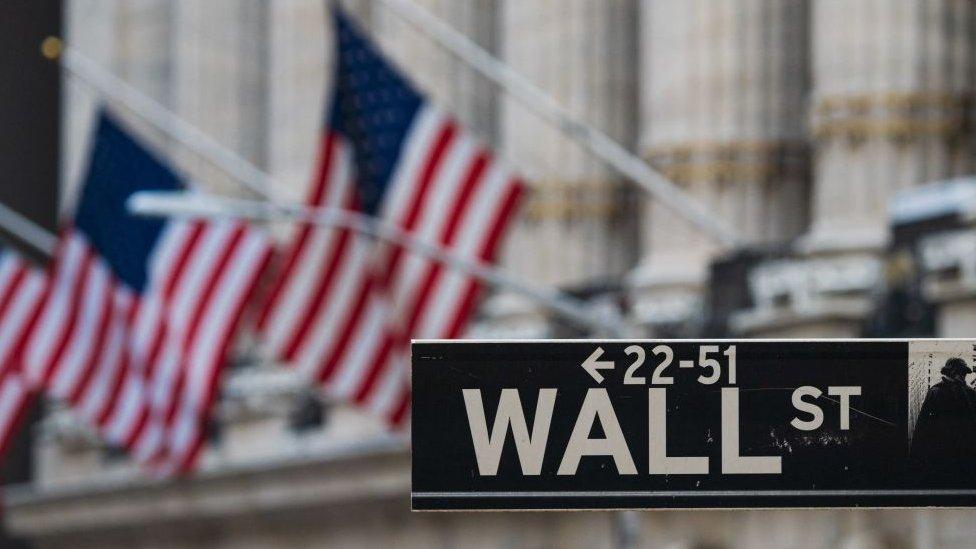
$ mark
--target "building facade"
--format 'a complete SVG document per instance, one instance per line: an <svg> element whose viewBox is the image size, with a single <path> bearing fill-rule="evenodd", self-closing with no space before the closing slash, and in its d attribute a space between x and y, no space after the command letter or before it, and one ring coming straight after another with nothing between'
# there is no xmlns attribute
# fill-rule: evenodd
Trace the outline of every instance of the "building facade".
<svg viewBox="0 0 976 549"><path fill-rule="evenodd" d="M561 105L641 157L739 233L742 248L724 249L676 214L624 181L613 170L374 0L348 0L346 7L417 84L523 172L532 190L501 258L503 268L535 284L560 287L601 307L615 307L646 337L749 337L976 336L976 228L963 200L943 200L924 212L898 206L897 193L918 188L916 198L953 192L975 201L976 139L976 4L970 0L415 0L530 79ZM540 547L662 546L673 547L967 547L976 529L963 511L738 511L734 512L410 514L409 449L374 421L336 403L322 403L284 369L264 362L243 343L240 362L226 380L219 411L220 431L194 478L168 484L145 479L121 456L101 444L54 402L33 431L35 479L6 491L6 529L40 547L261 547L269 546ZM312 170L329 82L331 36L325 3L318 0L65 0L65 41L265 171L279 183L269 192L283 200L301 200ZM583 335L523 298L498 291L485 299L471 335L486 337L548 337ZM82 82L66 75L62 103L62 209L71 207L98 96ZM244 193L233 181L122 109L121 114L204 189L225 194ZM284 240L291 228L275 227Z"/></svg>

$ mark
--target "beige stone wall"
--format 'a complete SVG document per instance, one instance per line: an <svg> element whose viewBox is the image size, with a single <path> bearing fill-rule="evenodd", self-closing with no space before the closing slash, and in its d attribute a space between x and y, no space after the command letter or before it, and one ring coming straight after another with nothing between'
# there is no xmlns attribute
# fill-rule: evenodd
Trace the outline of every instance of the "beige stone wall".
<svg viewBox="0 0 976 549"><path fill-rule="evenodd" d="M105 536L81 535L68 544L55 541L38 544L39 549L79 548L117 548L150 549L169 547L235 549L274 547L310 548L319 547L478 548L526 547L615 548L615 516L610 513L549 513L409 514L400 503L350 504L341 510L314 510L284 518L279 515L256 516L240 522L217 521L176 529L150 528L139 534L132 531ZM811 549L842 547L848 549L898 548L915 546L911 513L902 511L876 512L855 512L855 518L831 511L735 512L646 512L639 517L641 540L634 546L640 548L664 547L678 549L708 547L775 549L784 547ZM933 526L943 531L938 547L953 548L968 547L965 531L965 512L941 515ZM877 530L860 530L865 522L877 525ZM822 535L814 538L808 535L813 529Z"/></svg>
<svg viewBox="0 0 976 549"><path fill-rule="evenodd" d="M805 229L808 162L803 120L807 90L807 61L808 3L802 0L767 2L759 0L660 0L643 2L641 14L641 151L651 164L736 231L745 244L785 242ZM647 199L642 230L642 255L640 267L632 274L637 319L644 322L679 321L701 307L697 297L708 263L719 250L716 242L659 202Z"/></svg>
<svg viewBox="0 0 976 549"><path fill-rule="evenodd" d="M302 0L278 0L268 3L267 103L266 169L280 185L272 191L275 197L284 200L302 200L312 175L327 106L326 80L330 78L328 67L330 60L331 29L325 24L325 3Z"/></svg>
<svg viewBox="0 0 976 549"><path fill-rule="evenodd" d="M976 3L951 0L902 0L880 3L867 0L816 0L812 1L813 87L809 103L810 136L815 155L810 228L797 243L790 270L825 272L823 285L810 278L797 284L808 299L788 302L777 311L750 311L739 325L749 334L765 334L786 324L828 323L851 336L860 335L874 298L885 282L880 257L889 241L888 203L896 192L925 183L973 173L976 138L972 129L976 72L973 68L976 57ZM938 328L939 335L966 335L967 315L954 303L945 304ZM778 285L788 280L785 271L767 278ZM875 273L870 276L844 277L852 264L858 273ZM940 304L944 297L927 295Z"/></svg>
<svg viewBox="0 0 976 549"><path fill-rule="evenodd" d="M502 151L527 176L532 192L523 208L521 219L505 243L502 264L514 274L541 285L576 285L619 276L633 264L635 250L632 204L618 178L607 166L532 113L532 109L507 96L502 103L501 119ZM614 0L606 2L541 0L536 2L505 2L500 12L502 58L550 95L560 105L627 146L632 146L636 130L635 75L636 4L631 0Z"/></svg>
<svg viewBox="0 0 976 549"><path fill-rule="evenodd" d="M971 513L967 511L846 510L718 511L647 511L626 515L604 512L568 513L413 513L408 510L409 456L396 446L380 445L367 452L348 449L323 453L312 459L294 459L262 467L241 466L202 476L191 483L107 483L90 491L66 490L13 491L5 520L15 533L30 537L40 549L78 548L149 548L366 547L442 548L459 547L571 547L590 548L633 547L803 548L808 549L843 547L849 549L927 547L971 547Z"/></svg>
<svg viewBox="0 0 976 549"><path fill-rule="evenodd" d="M143 480L88 480L70 489L51 487L9 490L4 520L14 533L28 537L40 548L148 548L353 547L557 547L606 548L614 547L837 548L970 547L971 513L963 510L930 511L885 510L649 511L626 514L603 512L569 513L413 513L409 511L409 457L401 443L380 439L367 439L281 460L255 459L201 474L191 483L159 483Z"/></svg>
<svg viewBox="0 0 976 549"><path fill-rule="evenodd" d="M267 113L269 4L264 2L242 2L235 0L179 0L171 5L173 36L171 88L171 105L174 112L244 158L260 167L267 162ZM181 151L178 157L191 177L197 179L203 188L225 194L242 194L241 186L215 168Z"/></svg>
<svg viewBox="0 0 976 549"><path fill-rule="evenodd" d="M160 0L81 0L66 3L66 42L156 102L171 110L227 147L259 166L267 164L268 80L268 3L259 2L179 0L175 2ZM106 104L132 126L140 138L171 155L175 164L195 183L205 189L239 195L242 189L218 170L171 142L153 127L72 77L66 77L64 137L65 163L61 182L67 210L73 207L73 197L87 159L94 108Z"/></svg>
<svg viewBox="0 0 976 549"><path fill-rule="evenodd" d="M745 242L785 241L804 229L805 131L803 113L807 92L807 1L766 2L755 0L726 0L712 1L645 1L642 14L642 125L641 144L644 155L670 179L714 209L714 213L736 228ZM713 242L672 213L652 202L645 230L645 248L663 254L690 249L707 253Z"/></svg>
<svg viewBox="0 0 976 549"><path fill-rule="evenodd" d="M868 0L814 0L813 5L813 64L815 86L811 100L811 126L817 149L816 178L812 211L813 221L807 245L812 249L844 247L855 243L875 248L886 241L887 201L894 192L917 184L973 172L974 137L971 127L974 84L973 60L976 55L976 3L953 0L901 0L879 3Z"/></svg>
<svg viewBox="0 0 976 549"><path fill-rule="evenodd" d="M808 231L801 250L820 254L844 244L874 250L885 240L885 202L894 190L973 170L972 127L960 122L973 106L976 7L970 0L545 0L417 0L477 42L495 51L571 111L637 151L742 233L748 243L778 242ZM226 399L220 411L226 434L222 445L206 454L203 473L193 481L157 484L140 479L126 464L106 459L100 446L55 411L39 429L37 484L10 492L3 520L41 547L305 547L338 546L467 547L611 547L618 539L618 515L606 513L545 513L413 514L408 511L409 466L403 450L355 454L343 448L380 429L347 410L334 411L325 429L299 435L287 426L295 391L270 379L247 384L234 377L238 397ZM328 89L331 34L322 0L73 0L66 2L66 41L268 171L282 184L273 193L283 199L301 198L311 172ZM500 148L531 180L535 192L509 240L503 264L513 273L540 284L576 285L604 277L619 278L641 260L633 278L639 320L686 317L699 306L705 265L716 247L672 213L647 200L637 236L634 208L611 171L516 102L499 97L493 87L371 0L343 2L433 99ZM964 511L835 511L648 512L637 515L638 547L691 547L709 543L725 547L969 547L972 539L971 513ZM782 337L856 336L876 259L872 251L845 265L799 266L785 264L768 275L810 308L764 311L743 320L743 334ZM86 157L94 96L70 78L65 89L63 190L71 196ZM963 278L927 290L940 307L939 335L972 336L976 321L973 280ZM511 332L489 327L481 335L548 335L551 323L528 304L502 296L485 309L489 316L511 319ZM224 177L187 154L177 153L179 164L214 190L238 192ZM811 147L816 150L812 207L805 207ZM145 125L138 126L155 144L179 152Z"/></svg>

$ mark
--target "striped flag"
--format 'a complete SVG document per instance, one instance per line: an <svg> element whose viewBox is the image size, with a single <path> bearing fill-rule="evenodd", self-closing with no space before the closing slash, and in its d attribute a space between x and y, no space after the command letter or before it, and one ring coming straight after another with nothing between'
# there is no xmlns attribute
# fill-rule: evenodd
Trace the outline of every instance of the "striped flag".
<svg viewBox="0 0 976 549"><path fill-rule="evenodd" d="M127 449L136 459L161 474L190 471L202 445L221 373L243 309L271 252L268 237L240 222L165 221L131 216L125 206L130 194L142 190L176 191L183 186L178 176L137 142L107 112L100 113L89 164L73 222L63 231L53 266L50 289L27 348L26 369L32 381L65 402L109 443Z"/></svg>
<svg viewBox="0 0 976 549"><path fill-rule="evenodd" d="M33 324L36 320L45 287L45 275L13 252L0 251L0 460L3 457L33 399L33 392L22 372L22 359L24 346Z"/></svg>
<svg viewBox="0 0 976 549"><path fill-rule="evenodd" d="M335 13L336 61L333 96L308 204L355 210L369 214L472 260L492 261L523 187L485 147L427 101L382 56L338 8ZM396 246L380 244L346 230L305 226L299 227L258 324L273 355L321 383L327 395L355 403L398 424L407 420L410 404L408 343L411 338L453 338L462 335L476 301L480 285L475 279Z"/></svg>

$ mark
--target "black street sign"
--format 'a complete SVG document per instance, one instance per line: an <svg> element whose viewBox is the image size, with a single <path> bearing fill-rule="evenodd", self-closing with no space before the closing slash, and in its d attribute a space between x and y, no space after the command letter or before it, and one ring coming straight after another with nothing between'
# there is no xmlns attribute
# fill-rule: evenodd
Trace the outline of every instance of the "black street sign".
<svg viewBox="0 0 976 549"><path fill-rule="evenodd" d="M976 504L976 477L969 469L976 461L975 340L825 340L811 341L713 340L421 342L413 343L412 506L416 510L844 507L968 506Z"/></svg>

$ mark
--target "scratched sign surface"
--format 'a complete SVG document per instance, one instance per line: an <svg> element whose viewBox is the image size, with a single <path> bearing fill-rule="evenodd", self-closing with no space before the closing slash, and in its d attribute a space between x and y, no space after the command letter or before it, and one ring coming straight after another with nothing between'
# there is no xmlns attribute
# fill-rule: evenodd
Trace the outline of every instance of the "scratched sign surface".
<svg viewBox="0 0 976 549"><path fill-rule="evenodd" d="M578 341L420 342L413 343L413 508L417 510L925 506L964 506L976 503L976 479L964 471L976 457L976 401L973 342L960 340L706 341Z"/></svg>

